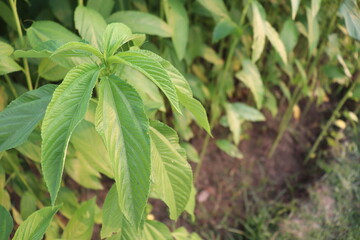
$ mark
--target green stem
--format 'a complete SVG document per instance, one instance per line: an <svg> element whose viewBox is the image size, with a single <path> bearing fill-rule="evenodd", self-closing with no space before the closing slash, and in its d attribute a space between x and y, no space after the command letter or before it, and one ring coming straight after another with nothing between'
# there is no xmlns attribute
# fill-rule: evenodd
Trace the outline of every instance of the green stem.
<svg viewBox="0 0 360 240"><path fill-rule="evenodd" d="M15 98L19 97L18 96L18 95L15 88L14 87L10 78L7 74L5 75L4 76L6 81L9 87Z"/></svg>
<svg viewBox="0 0 360 240"><path fill-rule="evenodd" d="M232 59L234 55L236 47L239 41L239 37L233 37L231 45L229 51L222 74L218 80L218 84L217 82L218 87L218 91L213 101L215 104L212 106L218 107L219 105L222 101L224 97L224 91L223 93L224 83L228 74L228 73ZM209 141L210 135L207 134L203 144L202 149L200 155L199 161L196 168L194 178L195 182L198 177L207 148ZM211 128L214 126L219 114L219 113L215 114L212 114L211 121L210 119L210 124Z"/></svg>
<svg viewBox="0 0 360 240"><path fill-rule="evenodd" d="M210 136L211 135L207 134L204 141L199 158L199 161L196 167L195 173L194 176L194 182L196 182L197 178L198 180L199 175L202 165L202 163L206 153L210 138Z"/></svg>
<svg viewBox="0 0 360 240"><path fill-rule="evenodd" d="M322 141L323 139L326 135L330 127L333 123L338 115L341 109L345 103L351 95L351 93L355 87L359 82L359 78L360 74L356 74L357 76L350 87L341 100L333 112L330 118L325 125L322 130L320 134L316 140L314 144L308 153L305 159L305 164L306 164L316 151L319 145Z"/></svg>
<svg viewBox="0 0 360 240"><path fill-rule="evenodd" d="M230 69L231 63L235 53L236 47L239 42L242 31L242 27L244 24L246 17L246 15L252 1L253 0L248 0L242 12L241 18L238 27L238 31L232 35L231 42L228 54L225 63L224 68L220 76L217 80L217 91L213 100L212 106L217 108L224 99L225 98L224 89L225 83L227 78L229 74L228 73ZM197 165L195 172L194 178L195 182L199 175L204 157L206 153L207 149L209 143L210 135L206 135L202 148L200 155L199 162ZM214 114L213 107L210 122L211 130L215 125L220 113Z"/></svg>
<svg viewBox="0 0 360 240"><path fill-rule="evenodd" d="M312 62L310 66L308 72L309 72L309 76L310 78L316 68L317 65L323 52L324 52L327 46L327 37L330 33L334 26L336 22L337 16L335 13L331 19L331 20L326 32L320 45L320 49L319 49L318 53L315 58ZM306 116L310 108L314 101L314 100L312 97L307 103L302 114L302 116ZM313 79L313 83L312 83L310 88L310 92L313 92L316 86L316 79Z"/></svg>
<svg viewBox="0 0 360 240"><path fill-rule="evenodd" d="M78 0L78 6L83 6L84 5L83 0Z"/></svg>
<svg viewBox="0 0 360 240"><path fill-rule="evenodd" d="M239 41L239 39L237 36L233 36L228 54L224 67L224 68L221 74L218 79L217 84L217 91L213 100L213 104L211 104L215 107L219 107L219 106L223 101L226 95L224 92L224 88L227 77L229 75L228 71L229 71L231 65L232 59L234 55L236 47ZM214 126L220 113L214 114L214 111L212 111L212 115L210 123L211 123L211 126Z"/></svg>
<svg viewBox="0 0 360 240"><path fill-rule="evenodd" d="M280 123L279 132L273 144L272 145L270 150L268 154L268 157L271 158L276 150L278 145L280 142L289 124L293 112L293 108L297 103L300 100L301 94L302 96L301 91L302 87L299 85L295 90L292 98L282 119Z"/></svg>
<svg viewBox="0 0 360 240"><path fill-rule="evenodd" d="M9 3L11 7L13 13L18 35L20 39L23 48L25 45L25 43L21 27L20 22L20 20L17 11L16 0L9 0ZM24 69L23 71L25 75L27 84L29 90L33 90L33 88L31 78L30 71L27 59L23 57L23 61Z"/></svg>
<svg viewBox="0 0 360 240"><path fill-rule="evenodd" d="M40 75L38 74L36 79L34 89L37 89L39 85Z"/></svg>
<svg viewBox="0 0 360 240"><path fill-rule="evenodd" d="M313 79L311 84L310 88L310 92L313 92L316 86L316 79L312 77L313 73L315 70L317 65L318 65L320 58L325 50L327 45L326 46L327 41L326 38L330 33L334 26L336 22L337 17L336 14L334 14L327 29L325 36L322 41L318 52L313 61L308 66L308 75L309 79L312 79ZM301 95L300 93L298 94L294 94L295 98L289 106L281 122L279 133L269 152L268 156L271 157L276 150L277 147L284 133L291 118L292 110L293 106L300 100ZM314 99L310 99L306 106L302 116L306 116L306 114L310 108L311 105ZM285 127L281 125L285 123ZM310 53L308 57L311 57Z"/></svg>

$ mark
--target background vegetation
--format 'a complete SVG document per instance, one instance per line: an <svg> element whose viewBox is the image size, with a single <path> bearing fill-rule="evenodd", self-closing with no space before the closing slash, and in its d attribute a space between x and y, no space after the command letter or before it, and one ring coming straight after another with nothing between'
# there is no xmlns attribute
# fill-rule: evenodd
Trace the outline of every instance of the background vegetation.
<svg viewBox="0 0 360 240"><path fill-rule="evenodd" d="M54 57L38 58L24 58L24 51L36 48L42 42L49 40L63 40L63 31L54 31L53 25L35 25L42 21L55 21L67 32L78 34L74 21L74 11L79 4L100 13L107 24L120 22L125 24L135 33L144 33L148 36L141 48L154 52L170 62L185 76L194 95L206 108L212 135L199 128L199 118L185 108L180 115L165 99L164 94L145 80L145 76L136 71L123 71L121 77L135 87L144 102L146 114L152 119L160 120L175 129L193 167L196 193L192 196L196 203L195 211L189 210L176 222L168 218L167 207L157 200L152 200L147 209L148 218L161 221L173 232L167 238L189 239L360 239L359 212L359 148L360 76L359 67L360 11L356 0L273 0L267 1L245 0L150 1L142 0L90 0L86 1L64 0L18 0L0 0L0 76L0 110L4 110L10 102L26 92L50 83L59 84L71 68ZM88 159L101 159L103 154L98 148L93 148L83 139L90 139L98 133L82 130L70 140L69 156L84 153L83 157L68 157L65 164L64 179L57 201L63 205L45 233L47 239L58 239L67 227L86 204L94 204L93 221L86 223L89 227L77 231L90 232L85 238L100 239L99 227L102 222L101 208L113 182L106 172L109 166L92 167ZM0 153L0 205L11 213L16 228L34 212L50 204L46 186L41 175L40 156L41 130L36 128L21 146ZM94 107L91 101L85 120L90 120ZM96 204L86 201L97 195ZM98 97L96 90L93 99Z"/></svg>

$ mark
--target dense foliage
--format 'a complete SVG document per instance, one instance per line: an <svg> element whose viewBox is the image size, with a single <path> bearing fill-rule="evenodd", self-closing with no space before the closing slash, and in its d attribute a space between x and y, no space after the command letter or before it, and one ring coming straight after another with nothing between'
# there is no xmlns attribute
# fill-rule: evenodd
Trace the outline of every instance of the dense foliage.
<svg viewBox="0 0 360 240"><path fill-rule="evenodd" d="M343 129L346 120L357 124L360 98L359 69L360 11L355 0L334 1L308 0L237 1L207 0L188 1L102 0L75 1L67 0L36 0L22 1L0 1L1 31L0 56L0 110L0 239L6 239L13 233L15 239L42 239L45 233L46 239L92 239L94 224L102 224L100 235L102 239L200 239L196 233L190 234L183 227L171 230L162 223L151 219L149 198L160 199L168 206L170 219L176 220L185 210L194 221L195 193L194 180L198 176L212 129L220 125L229 129L230 135L216 141L217 146L232 157L243 158L237 146L246 136L245 130L251 122L265 121L264 111L275 117L280 111L283 115L276 138L268 154L273 155L292 117L298 120L308 114L311 107L326 102L338 103L304 160L313 158L333 123ZM64 178L73 180L83 188L97 190L103 189L103 178L113 183L100 209L95 198L79 203L76 189L68 187ZM207 132L200 155L187 141L194 137L193 121ZM342 107L350 98L356 105L353 109L342 111ZM197 163L194 176L187 158ZM18 227L15 233L13 219ZM280 106L287 106L281 111Z"/></svg>

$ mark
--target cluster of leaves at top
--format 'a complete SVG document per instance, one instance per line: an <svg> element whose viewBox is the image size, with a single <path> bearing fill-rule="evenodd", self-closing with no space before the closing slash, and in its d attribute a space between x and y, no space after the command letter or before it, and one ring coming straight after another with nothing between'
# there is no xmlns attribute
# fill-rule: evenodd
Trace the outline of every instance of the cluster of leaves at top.
<svg viewBox="0 0 360 240"><path fill-rule="evenodd" d="M80 5L75 12L75 25L83 40L55 22L45 21L36 21L26 33L33 50L16 50L14 56L25 58L46 58L62 66L73 67L67 74L60 85L47 84L22 95L12 102L0 115L0 151L11 149L23 144L42 119L41 134L42 139L41 152L41 161L42 171L51 199L52 207L45 207L35 212L22 223L16 233L14 239L28 239L31 235L40 240L52 218L60 208L56 202L62 179L65 161L69 150L69 140L76 148L77 142L90 142L84 152L91 151L91 144L103 144L97 137L97 133L102 137L106 150L101 152L109 155L98 159L106 162L80 162L82 168L87 168L87 164L94 164L100 172L116 180L108 194L103 207L103 223L101 233L101 238L122 239L149 239L154 233L166 236L167 232L159 222L146 220L146 207L150 192L152 197L160 198L168 205L171 219L175 219L185 210L192 212L194 194L191 168L186 159L186 153L180 146L176 132L165 124L151 119L151 109L145 108L142 98L136 89L147 86L136 85L136 75L125 80L122 76L128 70L136 70L145 76L160 89L169 101L173 110L182 115L181 106L186 107L194 116L198 124L210 133L206 112L200 102L194 99L189 84L179 71L168 62L154 53L140 48L146 37L142 34L135 34L123 23L112 23L108 25L98 12ZM86 231L86 235L78 236L71 235L71 228L78 228L72 223L73 217L62 235L67 239L89 239L93 231ZM90 216L94 217L94 199L81 204L79 217ZM82 130L96 127L96 132L91 135L81 134ZM45 29L52 31L51 41L41 33ZM92 99L92 92L96 85L98 100ZM92 229L92 225L90 220L87 228ZM11 46L6 46L9 50L11 55ZM73 136L75 129L77 133Z"/></svg>

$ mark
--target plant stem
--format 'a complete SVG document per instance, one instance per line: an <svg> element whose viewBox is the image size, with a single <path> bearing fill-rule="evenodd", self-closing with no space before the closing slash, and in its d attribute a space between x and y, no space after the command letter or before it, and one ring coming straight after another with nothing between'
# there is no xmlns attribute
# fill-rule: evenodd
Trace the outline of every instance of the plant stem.
<svg viewBox="0 0 360 240"><path fill-rule="evenodd" d="M16 26L19 38L23 48L25 45L24 39L20 23L20 20L17 11L16 0L9 0L9 3L11 7L13 13ZM23 71L25 75L27 84L29 90L33 90L33 88L30 73L28 62L26 58L23 58L24 71L23 69Z"/></svg>
<svg viewBox="0 0 360 240"><path fill-rule="evenodd" d="M223 89L224 87L224 83L226 80L232 59L234 55L236 47L240 39L236 36L232 38L232 42L229 51L225 64L224 69L221 74L221 75L218 79L217 85L219 86L217 88L218 90L213 101L213 105L211 106L218 107L220 104L224 99L224 93ZM202 164L203 159L206 153L206 152L210 137L211 136L207 134L202 147L198 164L197 164L194 177L195 182L199 174ZM217 110L216 115L213 110L212 113L210 123L211 129L213 128L220 113Z"/></svg>
<svg viewBox="0 0 360 240"><path fill-rule="evenodd" d="M84 5L83 0L78 0L78 6L83 6Z"/></svg>
<svg viewBox="0 0 360 240"><path fill-rule="evenodd" d="M360 74L358 72L357 76L343 97L333 112L330 118L325 125L322 130L320 134L316 140L314 144L308 153L305 159L304 164L306 164L316 151L319 145L328 132L328 130L335 120L339 113L341 109L345 103L351 95L350 93L352 92L355 87L359 82L359 78Z"/></svg>
<svg viewBox="0 0 360 240"><path fill-rule="evenodd" d="M281 122L279 133L269 152L268 157L271 157L276 150L277 147L285 131L290 120L290 118L292 111L293 106L300 100L301 94L297 95L296 97L294 93L295 99L293 99L292 104L290 104ZM308 66L308 78L312 80L312 76L321 57L326 48L326 42L327 44L326 38L330 33L334 26L336 22L337 17L335 13L332 18L325 34L326 37L324 38L320 44L320 47L313 61ZM313 102L313 101L312 97L306 105L304 112L303 111L302 116L305 116L310 108ZM313 83L312 81L310 88L310 91L313 92L316 85L316 79L313 79ZM285 124L286 128L283 127L282 124ZM288 111L291 111L290 116L288 112ZM311 56L309 53L309 60ZM289 119L284 119L287 118Z"/></svg>
<svg viewBox="0 0 360 240"><path fill-rule="evenodd" d="M7 83L9 87L15 98L19 97L18 96L18 95L15 88L14 87L10 78L6 73L4 76Z"/></svg>
<svg viewBox="0 0 360 240"><path fill-rule="evenodd" d="M242 27L244 23L246 18L246 14L251 4L252 0L248 0L242 12L241 19L236 33L231 36L231 42L228 54L225 63L224 68L221 74L217 80L217 91L213 100L212 107L212 111L210 123L211 129L215 126L217 119L221 113L217 111L215 115L214 108L218 108L225 99L224 88L226 80L229 74L228 73L230 69L231 63L235 53L236 46L238 45L242 31ZM204 156L205 156L210 137L209 135L206 135L202 148L200 155L199 162L196 167L194 178L195 182L198 177L202 164Z"/></svg>
<svg viewBox="0 0 360 240"><path fill-rule="evenodd" d="M196 167L195 173L194 176L194 181L195 183L197 179L198 179L202 164L204 157L206 153L209 142L210 136L211 135L207 134L206 135L201 151L199 158L199 161Z"/></svg>
<svg viewBox="0 0 360 240"><path fill-rule="evenodd" d="M284 115L280 123L279 132L273 144L272 145L270 150L268 154L268 157L271 158L276 150L278 145L280 142L286 130L291 119L292 114L294 105L299 101L302 94L301 93L302 86L301 85L297 85L299 86L295 89L293 97L290 102Z"/></svg>
<svg viewBox="0 0 360 240"><path fill-rule="evenodd" d="M37 89L39 84L40 76L39 74L38 74L36 79L34 89Z"/></svg>
<svg viewBox="0 0 360 240"><path fill-rule="evenodd" d="M320 59L320 57L325 50L327 45L327 40L326 42L327 37L330 33L332 29L333 29L336 22L337 16L338 15L334 14L331 19L326 32L324 35L325 37L322 38L322 42L320 44L320 48L317 54L311 64L309 68L309 77L311 77L311 76L316 68L315 68L317 65ZM307 103L302 114L302 116L306 116L312 104L313 104L314 100L315 99L311 98L310 99ZM314 78L314 81L309 90L311 91L309 92L313 92L316 85L316 82ZM338 10L338 5L337 8Z"/></svg>

